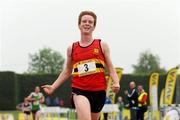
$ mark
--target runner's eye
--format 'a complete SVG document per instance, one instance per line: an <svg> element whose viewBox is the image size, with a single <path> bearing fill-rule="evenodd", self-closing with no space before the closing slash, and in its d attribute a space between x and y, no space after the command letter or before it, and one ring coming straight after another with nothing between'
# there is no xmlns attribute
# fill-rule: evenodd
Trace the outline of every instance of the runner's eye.
<svg viewBox="0 0 180 120"><path fill-rule="evenodd" d="M92 24L94 22L90 20L89 22L88 20L89 24Z"/></svg>

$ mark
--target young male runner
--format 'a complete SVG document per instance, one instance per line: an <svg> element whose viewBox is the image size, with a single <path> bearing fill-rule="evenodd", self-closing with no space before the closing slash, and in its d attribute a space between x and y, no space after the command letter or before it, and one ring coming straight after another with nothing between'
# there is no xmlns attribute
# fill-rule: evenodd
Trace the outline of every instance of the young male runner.
<svg viewBox="0 0 180 120"><path fill-rule="evenodd" d="M117 93L119 91L120 87L118 77L110 58L110 52L108 44L103 41L99 39L94 39L93 36L93 32L96 26L97 16L91 11L82 11L79 16L78 22L78 26L80 31L81 39L78 41L73 43L73 45L70 45L67 50L67 60L66 65L64 69L60 74L56 81L51 85L46 85L42 86L47 94L50 94L54 92L54 90L58 88L63 83L72 75L72 94L73 102L75 106L79 120L98 120L100 115L100 112L103 106L104 106L106 95L105 91L107 86L106 87L105 69L104 71L105 66L107 67L110 77L112 77L113 81L113 91Z"/></svg>

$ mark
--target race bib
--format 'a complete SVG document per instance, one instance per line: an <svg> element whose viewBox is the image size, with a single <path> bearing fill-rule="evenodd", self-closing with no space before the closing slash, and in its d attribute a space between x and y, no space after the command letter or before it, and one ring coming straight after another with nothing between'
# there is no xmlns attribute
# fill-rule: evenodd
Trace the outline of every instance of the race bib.
<svg viewBox="0 0 180 120"><path fill-rule="evenodd" d="M78 65L77 64L78 72L79 76L83 76L91 74L96 72L96 63L93 61L86 61L88 62L84 62Z"/></svg>

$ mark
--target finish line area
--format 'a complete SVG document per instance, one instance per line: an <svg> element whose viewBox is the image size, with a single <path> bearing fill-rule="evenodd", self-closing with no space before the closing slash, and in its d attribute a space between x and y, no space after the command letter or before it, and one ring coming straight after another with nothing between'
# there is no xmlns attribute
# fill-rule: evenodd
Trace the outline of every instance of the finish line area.
<svg viewBox="0 0 180 120"><path fill-rule="evenodd" d="M56 107L42 107L40 111L41 115L40 116L40 120L78 120L77 118L77 114L75 110L75 109L66 108ZM0 110L0 120L25 120L24 117L24 113L21 111L7 111L1 112ZM104 106L101 113L101 119L99 120L101 120L105 119L103 117L103 113L107 113L109 114L108 116L108 120L115 120L115 116L117 115L118 110L118 106L115 104L109 104L108 106L108 104ZM30 119L32 120L32 113Z"/></svg>
<svg viewBox="0 0 180 120"><path fill-rule="evenodd" d="M78 120L77 118L77 114L75 110L75 109L66 108L56 107L42 107L40 113L41 111L40 120ZM180 111L180 105L172 105L170 106L165 106L159 111L161 115L159 116L161 116L159 120L179 120L177 119L168 119L172 117L176 117L178 118ZM118 106L115 104L105 104L105 105L102 110L100 120L104 120L104 113L108 113L108 120L119 120L118 115ZM0 120L25 120L24 117L24 113L21 111L0 111ZM123 109L122 112L123 116L122 120L130 120L130 113L129 109ZM145 113L144 120L153 120L151 116L152 112L150 109ZM32 120L32 116L31 114L30 120ZM177 112L176 114L174 113Z"/></svg>

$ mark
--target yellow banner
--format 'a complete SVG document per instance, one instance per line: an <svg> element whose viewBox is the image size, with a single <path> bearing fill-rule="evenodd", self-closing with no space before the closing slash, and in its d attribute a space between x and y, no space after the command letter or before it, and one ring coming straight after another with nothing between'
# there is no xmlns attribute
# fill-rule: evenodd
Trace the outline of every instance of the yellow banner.
<svg viewBox="0 0 180 120"><path fill-rule="evenodd" d="M107 87L106 96L110 98L113 104L115 103L115 94L112 90L112 86L113 82L111 77L107 76L106 75L107 83ZM115 68L119 79L120 81L122 77L122 73L123 69L121 68Z"/></svg>
<svg viewBox="0 0 180 120"><path fill-rule="evenodd" d="M158 92L158 87L159 73L154 72L154 74L153 72L150 76L149 85L149 93L150 105L152 108L152 110L158 110L158 94L157 90Z"/></svg>
<svg viewBox="0 0 180 120"><path fill-rule="evenodd" d="M165 91L165 104L170 105L172 104L173 100L174 92L176 83L177 75L178 67L176 67L171 69L170 69L167 74L166 80Z"/></svg>
<svg viewBox="0 0 180 120"><path fill-rule="evenodd" d="M160 120L160 112L157 110L153 111L152 112L152 119L150 120Z"/></svg>
<svg viewBox="0 0 180 120"><path fill-rule="evenodd" d="M165 89L162 89L160 97L160 104L159 102L160 106L161 107L162 107L164 103L164 97Z"/></svg>

